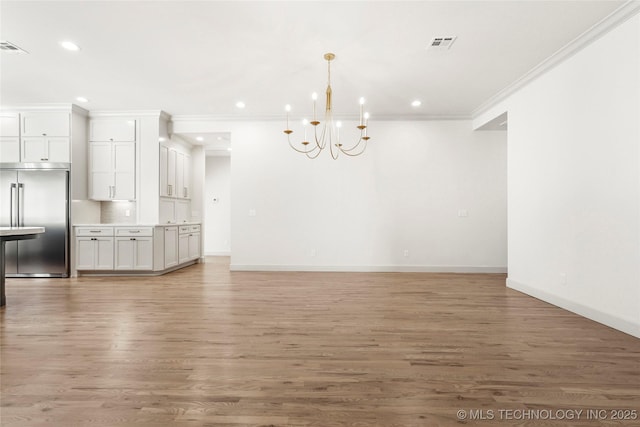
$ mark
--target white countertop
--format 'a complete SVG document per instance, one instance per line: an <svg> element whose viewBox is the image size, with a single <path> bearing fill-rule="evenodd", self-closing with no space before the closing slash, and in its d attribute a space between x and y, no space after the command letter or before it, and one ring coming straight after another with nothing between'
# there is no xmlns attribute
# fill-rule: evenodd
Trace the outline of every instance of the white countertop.
<svg viewBox="0 0 640 427"><path fill-rule="evenodd" d="M196 222L191 222L173 223L143 224L121 223L93 223L73 224L74 227L144 227L167 226L195 225L201 225L200 221Z"/></svg>
<svg viewBox="0 0 640 427"><path fill-rule="evenodd" d="M0 227L0 237L13 236L44 233L46 228L42 227Z"/></svg>

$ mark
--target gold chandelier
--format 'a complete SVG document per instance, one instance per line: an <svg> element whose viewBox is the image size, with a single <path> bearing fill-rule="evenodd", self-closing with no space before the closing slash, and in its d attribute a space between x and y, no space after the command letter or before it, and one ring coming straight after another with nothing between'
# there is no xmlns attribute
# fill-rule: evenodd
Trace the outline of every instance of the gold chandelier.
<svg viewBox="0 0 640 427"><path fill-rule="evenodd" d="M297 148L291 141L291 135L294 131L289 128L289 114L291 110L291 105L285 105L286 115L286 122L287 126L284 132L287 136L289 144L295 151L305 154L309 158L314 159L328 146L333 159L336 160L341 152L345 155L354 157L360 155L365 151L367 143L370 138L367 134L367 128L369 116L369 112L364 112L364 98L360 98L360 116L358 128L360 135L358 140L353 146L346 148L340 141L340 129L342 125L340 121L334 122L332 107L332 92L330 79L331 75L331 62L336 56L332 53L325 53L324 58L328 64L328 79L326 93L326 104L324 116L324 122L320 133L317 126L322 123L316 119L316 111L317 93L312 93L313 109L313 120L309 122L307 119L303 119L304 137L300 143L303 147ZM307 127L310 123L313 127L312 138L313 142L309 142L307 135Z"/></svg>

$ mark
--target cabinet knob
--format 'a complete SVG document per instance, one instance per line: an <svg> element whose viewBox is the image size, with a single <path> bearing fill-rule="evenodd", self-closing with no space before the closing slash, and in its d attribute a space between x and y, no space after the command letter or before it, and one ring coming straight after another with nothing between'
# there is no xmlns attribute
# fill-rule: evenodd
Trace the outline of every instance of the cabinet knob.
<svg viewBox="0 0 640 427"><path fill-rule="evenodd" d="M42 136L47 136L47 134L45 133L43 133Z"/></svg>

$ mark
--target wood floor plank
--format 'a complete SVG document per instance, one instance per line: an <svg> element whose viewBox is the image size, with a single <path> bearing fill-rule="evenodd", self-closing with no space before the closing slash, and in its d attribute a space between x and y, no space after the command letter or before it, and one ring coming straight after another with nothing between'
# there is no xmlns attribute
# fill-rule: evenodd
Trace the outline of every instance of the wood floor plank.
<svg viewBox="0 0 640 427"><path fill-rule="evenodd" d="M520 425L525 426L586 426L607 425L640 426L640 419L613 420L609 411L606 419L538 420L502 418L499 411L640 410L640 340L506 288L502 274L228 272L228 260L208 258L206 262L159 277L86 277L74 279L7 279L8 306L0 311L0 377L1 383L0 424L7 427L72 426L386 426ZM474 419L469 417L487 416L493 410L494 419Z"/></svg>

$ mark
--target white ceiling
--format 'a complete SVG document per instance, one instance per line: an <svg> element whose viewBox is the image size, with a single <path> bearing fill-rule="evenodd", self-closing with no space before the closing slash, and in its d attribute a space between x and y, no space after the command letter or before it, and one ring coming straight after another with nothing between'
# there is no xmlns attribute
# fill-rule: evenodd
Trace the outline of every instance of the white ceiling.
<svg viewBox="0 0 640 427"><path fill-rule="evenodd" d="M81 105L88 110L161 109L173 115L208 115L238 117L282 117L284 104L291 103L295 111L309 111L311 91L324 92L327 68L322 54L330 51L338 55L331 68L336 113L356 114L358 97L365 96L371 117L464 116L620 6L624 1L305 1L160 1L1 1L0 6L0 39L15 43L30 53L21 55L1 53L0 102L3 106L42 103L77 103L76 96L86 96L91 102ZM447 51L428 50L427 45L434 36L458 36L452 48ZM82 47L79 52L64 51L58 43L70 39ZM419 109L409 106L414 98L423 101ZM234 106L239 99L247 104L243 111Z"/></svg>

